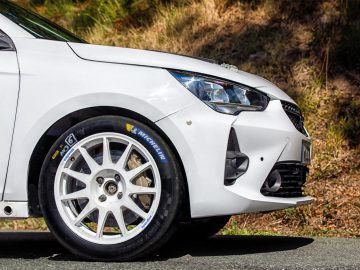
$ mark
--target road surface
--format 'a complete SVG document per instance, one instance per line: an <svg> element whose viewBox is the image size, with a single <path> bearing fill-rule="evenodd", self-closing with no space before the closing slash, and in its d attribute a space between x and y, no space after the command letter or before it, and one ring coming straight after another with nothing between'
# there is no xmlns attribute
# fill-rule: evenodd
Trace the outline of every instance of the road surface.
<svg viewBox="0 0 360 270"><path fill-rule="evenodd" d="M69 253L53 239L49 233L34 233L24 232L18 233L0 232L0 269L70 269L79 270L84 269L88 270L97 269L125 269L129 270L138 269L144 270L149 269L189 269L193 270L200 269L208 270L213 269L270 269L274 270L281 269L307 270L314 269L327 269L331 270L360 269L360 239L345 239L298 237L248 236L217 236L211 239L199 241L172 242L147 260L128 263L116 263L84 262Z"/></svg>

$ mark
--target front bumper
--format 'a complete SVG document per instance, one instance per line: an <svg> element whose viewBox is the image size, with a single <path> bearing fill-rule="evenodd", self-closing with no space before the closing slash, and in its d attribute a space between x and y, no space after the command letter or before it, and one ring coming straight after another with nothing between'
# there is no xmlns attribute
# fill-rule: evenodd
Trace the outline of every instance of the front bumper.
<svg viewBox="0 0 360 270"><path fill-rule="evenodd" d="M270 196L261 192L264 183L276 163L286 162L301 163L303 142L310 143L309 138L297 130L283 109L280 101L276 100L270 102L266 110L261 112L243 112L236 116L225 115L213 111L204 104L195 104L156 123L164 131L173 143L179 154L184 165L189 191L191 217L201 217L276 210L292 207L311 202L313 198L304 196L288 197ZM249 159L245 173L241 174L231 185L224 185L225 161L228 145L229 135L232 128L235 132L241 153L245 154Z"/></svg>

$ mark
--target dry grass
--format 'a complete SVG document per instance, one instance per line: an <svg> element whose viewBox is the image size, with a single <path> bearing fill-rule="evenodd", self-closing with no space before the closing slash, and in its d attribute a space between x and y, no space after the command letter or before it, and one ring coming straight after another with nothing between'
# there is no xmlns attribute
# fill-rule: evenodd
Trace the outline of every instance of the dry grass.
<svg viewBox="0 0 360 270"><path fill-rule="evenodd" d="M360 81L359 69L360 36L359 2L349 0L293 1L258 0L254 1L199 0L187 1L133 1L136 5L127 9L122 5L117 5L123 1L102 1L108 5L95 5L90 1L75 2L63 0L59 2L48 1L43 5L35 7L39 12L76 32L92 43L167 51L211 58L235 65L244 70L261 75L277 84L294 98L300 105L306 118L306 125L313 139L314 157L306 190L308 194L314 196L316 200L312 205L268 214L250 214L233 217L229 225L223 232L229 233L244 232L266 232L274 233L358 237L360 233L360 99L359 87ZM25 225L34 228L45 228L36 223ZM20 223L16 226L6 223L9 228L21 227ZM21 1L24 5L28 5L27 1Z"/></svg>
<svg viewBox="0 0 360 270"><path fill-rule="evenodd" d="M46 231L47 227L43 219L41 218L28 218L30 219L18 220L0 220L0 229L3 231L22 231L26 230L41 231Z"/></svg>

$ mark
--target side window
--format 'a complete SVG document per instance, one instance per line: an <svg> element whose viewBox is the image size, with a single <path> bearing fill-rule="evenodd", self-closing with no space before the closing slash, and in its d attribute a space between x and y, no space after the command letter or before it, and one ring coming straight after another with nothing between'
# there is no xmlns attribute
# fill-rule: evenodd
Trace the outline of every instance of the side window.
<svg viewBox="0 0 360 270"><path fill-rule="evenodd" d="M15 47L12 41L9 36L7 36L0 28L0 51L15 51Z"/></svg>

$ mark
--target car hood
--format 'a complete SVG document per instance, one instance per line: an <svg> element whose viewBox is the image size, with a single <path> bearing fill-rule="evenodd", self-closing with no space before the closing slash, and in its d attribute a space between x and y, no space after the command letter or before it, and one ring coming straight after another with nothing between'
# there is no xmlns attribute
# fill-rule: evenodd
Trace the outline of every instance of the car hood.
<svg viewBox="0 0 360 270"><path fill-rule="evenodd" d="M170 69L193 72L217 77L229 80L253 87L275 98L295 103L290 97L276 86L267 80L258 76L238 70L228 65L220 65L196 58L168 53L155 51L144 50L97 45L77 43L68 43L70 47L78 57L87 60L102 62L145 66Z"/></svg>

